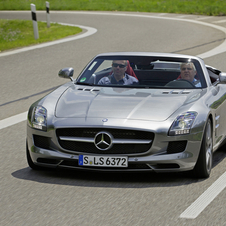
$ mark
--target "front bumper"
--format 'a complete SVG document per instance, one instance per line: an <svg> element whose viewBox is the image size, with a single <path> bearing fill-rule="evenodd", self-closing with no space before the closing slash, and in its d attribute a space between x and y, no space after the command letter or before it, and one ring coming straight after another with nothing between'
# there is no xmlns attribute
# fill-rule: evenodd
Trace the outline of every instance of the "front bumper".
<svg viewBox="0 0 226 226"><path fill-rule="evenodd" d="M49 126L46 132L31 128L29 122L27 128L27 137L28 149L32 160L36 165L53 168L65 168L100 171L144 171L167 172L173 172L188 171L193 169L198 158L201 145L202 135L202 126L193 130L192 134L180 136L168 136L168 129L172 122L153 123L152 121L151 125L144 121L133 121L133 125L124 123L124 124L118 120L107 126L98 126L88 122L89 127L94 128L98 128L105 131L109 128L132 129L136 128L136 130L153 132L154 134L153 140L150 149L144 152L133 152L131 155L127 150L126 154L120 153L115 154L111 153L112 156L128 156L128 167L124 168L85 166L78 166L79 154L100 155L109 155L108 151L104 152L86 153L86 151L74 151L65 149L60 145L56 130L60 128L75 128L77 126L86 128L85 123L80 121L81 125L78 125L79 121L74 122L73 126L71 120L63 120L55 121L54 126ZM38 143L33 140L36 135L48 140L45 144L41 143L42 141ZM174 144L178 143L186 143L180 147Z"/></svg>
<svg viewBox="0 0 226 226"><path fill-rule="evenodd" d="M198 157L199 151L199 142L187 142L186 148L183 152L179 153L167 154L166 153L141 156L128 156L128 167L126 168L101 167L87 166L79 166L78 163L79 154L75 154L67 153L57 150L51 150L35 146L32 138L28 139L28 149L33 162L37 165L52 168L66 168L87 170L100 171L144 171L167 172L176 172L192 170L196 163Z"/></svg>

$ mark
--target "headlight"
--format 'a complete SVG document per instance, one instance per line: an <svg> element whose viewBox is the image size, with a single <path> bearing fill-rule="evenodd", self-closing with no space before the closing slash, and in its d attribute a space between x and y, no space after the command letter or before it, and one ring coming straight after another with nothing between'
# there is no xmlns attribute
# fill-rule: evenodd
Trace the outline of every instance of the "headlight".
<svg viewBox="0 0 226 226"><path fill-rule="evenodd" d="M36 106L35 108L34 106L32 117L32 125L34 128L46 131L47 127L47 111L44 107L40 106Z"/></svg>
<svg viewBox="0 0 226 226"><path fill-rule="evenodd" d="M169 131L169 135L172 136L178 135L189 134L190 132L191 127L197 115L197 112L187 112L178 116L174 121Z"/></svg>

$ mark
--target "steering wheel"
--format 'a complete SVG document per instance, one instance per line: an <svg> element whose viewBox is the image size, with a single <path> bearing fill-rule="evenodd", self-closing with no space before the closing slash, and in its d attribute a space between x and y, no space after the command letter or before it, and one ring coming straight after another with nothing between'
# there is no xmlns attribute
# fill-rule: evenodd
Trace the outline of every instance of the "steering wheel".
<svg viewBox="0 0 226 226"><path fill-rule="evenodd" d="M171 81L164 86L166 87L170 87L185 88L195 88L195 85L191 82L185 79L181 79L177 80Z"/></svg>

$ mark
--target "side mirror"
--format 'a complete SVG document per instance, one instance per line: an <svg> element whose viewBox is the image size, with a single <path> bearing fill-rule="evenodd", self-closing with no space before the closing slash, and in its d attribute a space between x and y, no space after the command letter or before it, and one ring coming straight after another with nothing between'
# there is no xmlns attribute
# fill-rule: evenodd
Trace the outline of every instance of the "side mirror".
<svg viewBox="0 0 226 226"><path fill-rule="evenodd" d="M68 78L72 80L70 81L73 81L73 77L74 69L70 67L71 68L65 68L60 70L58 74L59 77L64 78Z"/></svg>
<svg viewBox="0 0 226 226"><path fill-rule="evenodd" d="M219 82L222 83L226 83L226 73L225 72L221 72L219 75Z"/></svg>

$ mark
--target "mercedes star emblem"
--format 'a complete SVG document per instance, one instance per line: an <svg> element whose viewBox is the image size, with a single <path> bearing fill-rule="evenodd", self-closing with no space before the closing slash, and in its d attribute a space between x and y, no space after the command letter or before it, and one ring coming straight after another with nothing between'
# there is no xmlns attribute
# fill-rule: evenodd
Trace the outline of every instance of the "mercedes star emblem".
<svg viewBox="0 0 226 226"><path fill-rule="evenodd" d="M94 139L94 143L96 147L100 150L104 151L109 149L111 148L113 143L112 142L113 137L112 136L110 133L102 131L102 132L97 133Z"/></svg>

